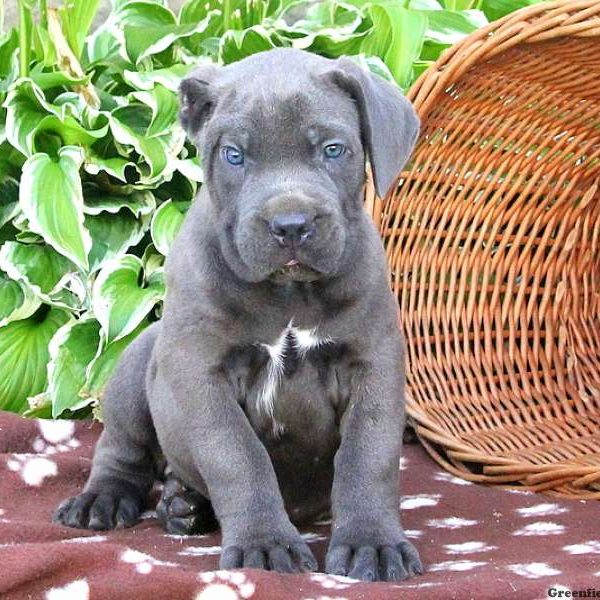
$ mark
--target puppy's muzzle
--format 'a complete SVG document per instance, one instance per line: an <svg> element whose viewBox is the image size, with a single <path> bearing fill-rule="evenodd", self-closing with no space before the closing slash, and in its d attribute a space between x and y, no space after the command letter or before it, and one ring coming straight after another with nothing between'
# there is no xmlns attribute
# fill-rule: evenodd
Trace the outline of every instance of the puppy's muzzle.
<svg viewBox="0 0 600 600"><path fill-rule="evenodd" d="M316 234L315 217L302 213L277 214L269 223L269 230L271 234L282 247L291 248L296 248L302 245L308 240Z"/></svg>

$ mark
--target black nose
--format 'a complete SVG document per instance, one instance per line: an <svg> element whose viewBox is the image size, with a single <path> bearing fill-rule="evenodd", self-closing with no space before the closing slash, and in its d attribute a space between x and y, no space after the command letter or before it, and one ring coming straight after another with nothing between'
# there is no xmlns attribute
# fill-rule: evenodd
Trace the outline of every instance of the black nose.
<svg viewBox="0 0 600 600"><path fill-rule="evenodd" d="M304 214L283 214L273 218L270 223L270 231L280 244L284 246L298 246L302 244L315 233L314 219Z"/></svg>

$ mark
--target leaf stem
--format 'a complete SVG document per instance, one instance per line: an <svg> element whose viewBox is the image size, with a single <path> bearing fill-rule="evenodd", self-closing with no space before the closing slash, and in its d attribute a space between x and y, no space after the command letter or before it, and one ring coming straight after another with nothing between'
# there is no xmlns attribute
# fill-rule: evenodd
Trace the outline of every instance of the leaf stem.
<svg viewBox="0 0 600 600"><path fill-rule="evenodd" d="M231 28L231 20L232 6L231 4L232 0L223 0L223 12L224 26L224 30L227 31Z"/></svg>
<svg viewBox="0 0 600 600"><path fill-rule="evenodd" d="M27 77L29 73L29 55L30 51L29 44L29 29L27 25L28 21L28 16L24 0L19 0L19 73L20 77Z"/></svg>
<svg viewBox="0 0 600 600"><path fill-rule="evenodd" d="M47 0L39 0L40 12L40 24L42 28L47 29L48 24L47 9Z"/></svg>

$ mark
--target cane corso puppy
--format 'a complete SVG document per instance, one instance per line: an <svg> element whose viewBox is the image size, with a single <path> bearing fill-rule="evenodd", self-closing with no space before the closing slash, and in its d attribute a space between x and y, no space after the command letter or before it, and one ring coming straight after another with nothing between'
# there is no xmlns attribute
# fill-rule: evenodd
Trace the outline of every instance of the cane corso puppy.
<svg viewBox="0 0 600 600"><path fill-rule="evenodd" d="M382 241L362 205L366 157L370 162L378 194L384 194L411 153L419 128L413 107L392 84L366 72L349 59L330 60L293 49L279 49L251 56L227 67L201 66L181 82L181 123L201 153L206 182L188 214L166 262L167 292L162 320L147 328L127 349L107 389L103 406L105 428L96 450L91 474L83 493L60 504L55 519L67 526L100 529L132 525L138 518L154 480L156 455L162 452L171 470L158 508L160 518L169 531L199 531L220 525L222 532L221 568L256 567L285 572L317 569L317 563L294 525L331 512L333 523L325 571L365 580L399 580L423 570L416 550L406 537L399 520L399 464L404 416L403 342L397 324L397 304L390 290Z"/></svg>

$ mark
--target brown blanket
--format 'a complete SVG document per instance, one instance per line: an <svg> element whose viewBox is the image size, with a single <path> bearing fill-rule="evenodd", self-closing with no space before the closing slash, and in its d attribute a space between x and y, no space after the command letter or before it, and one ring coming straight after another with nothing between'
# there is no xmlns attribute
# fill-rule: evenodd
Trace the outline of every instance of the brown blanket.
<svg viewBox="0 0 600 600"><path fill-rule="evenodd" d="M369 584L324 574L284 575L261 571L218 571L219 535L184 537L166 535L150 510L135 528L105 533L71 529L51 524L51 513L60 500L79 491L87 476L100 426L83 422L27 420L0 412L0 599L45 598L49 600L120 599L256 600L270 598L281 600L338 600L418 598L546 598L549 588L580 590L600 586L600 530L598 522L599 505L593 502L559 501L539 495L506 491L468 484L440 470L419 445L407 446L401 467L403 483L403 522L409 536L416 542L428 572L424 575L399 584ZM330 526L320 523L303 531L322 566Z"/></svg>

